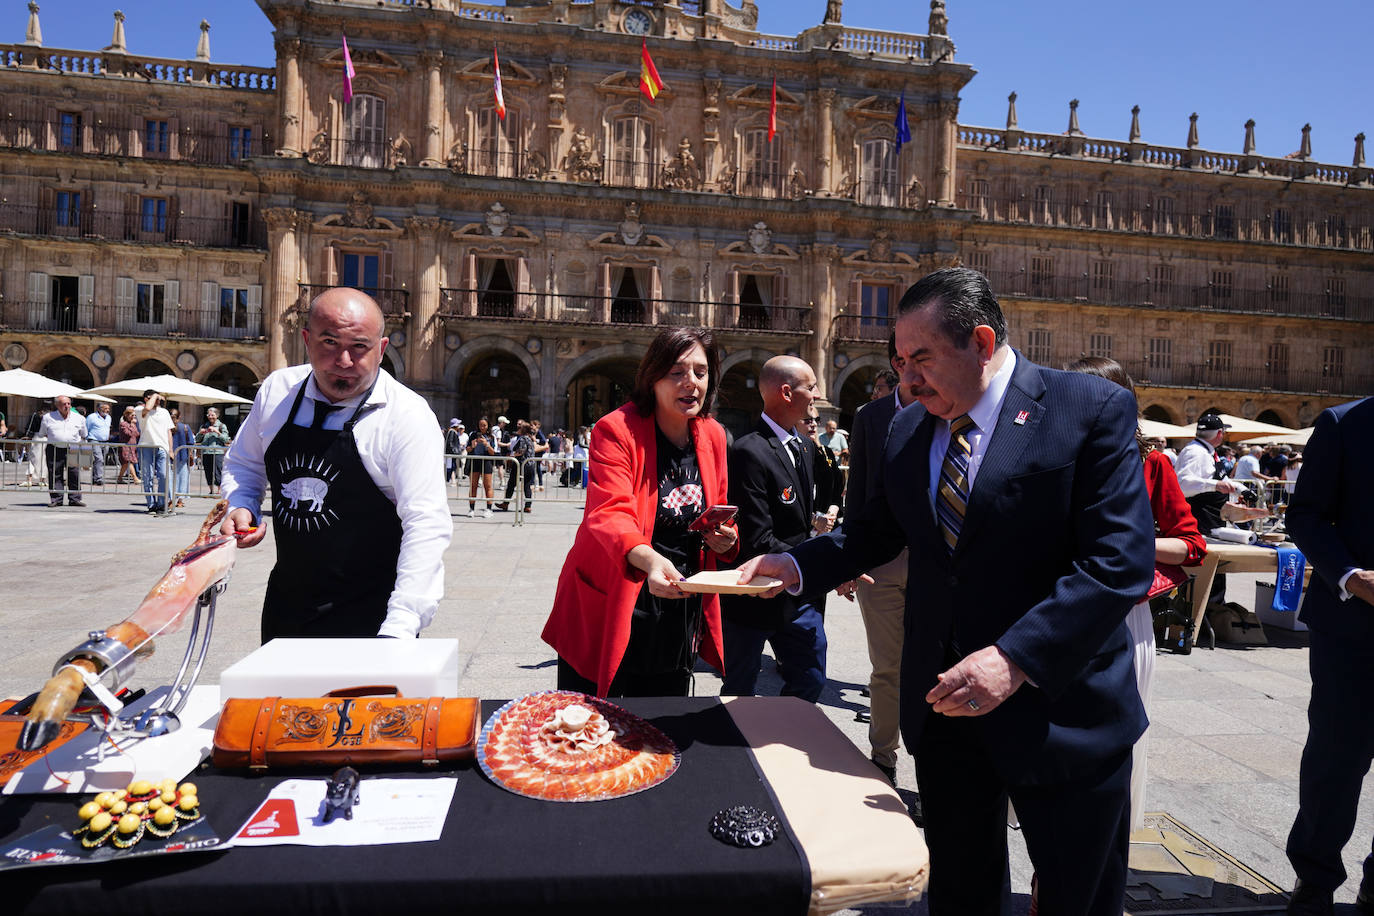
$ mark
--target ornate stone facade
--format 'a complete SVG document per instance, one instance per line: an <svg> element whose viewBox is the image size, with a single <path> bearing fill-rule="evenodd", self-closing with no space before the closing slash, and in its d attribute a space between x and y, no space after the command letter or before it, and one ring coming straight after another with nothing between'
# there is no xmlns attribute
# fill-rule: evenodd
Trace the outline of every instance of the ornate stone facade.
<svg viewBox="0 0 1374 916"><path fill-rule="evenodd" d="M384 5L348 0L317 8L290 0L258 0L277 30L275 72L183 61L46 51L32 44L0 46L0 92L22 100L15 120L0 123L0 260L5 298L3 342L23 344L28 369L73 356L104 382L139 361L195 351L197 381L233 360L255 376L302 359L298 327L311 295L341 282L372 289L388 317L388 365L446 416L525 415L552 425L587 423L624 400L644 345L663 324L712 325L724 347L721 418L738 426L758 409L755 374L769 356L792 351L815 364L828 408L849 417L884 364L888 319L902 291L929 269L958 262L987 272L1009 315L1015 346L1050 365L1087 353L1110 353L1143 380L1141 404L1158 417L1186 423L1208 406L1300 426L1325 405L1370 392L1374 366L1371 182L1360 144L1353 168L1234 155L1142 144L1137 119L1126 142L1088 139L1076 126L1053 136L1019 130L1012 107L1005 131L958 125L958 99L974 72L954 55L959 8L930 3L930 36L850 29L830 3L823 23L793 38L757 34L754 5L566 3ZM638 91L640 31L667 85L652 105ZM340 100L342 26L357 70L351 106ZM506 117L494 112L492 46L499 44ZM904 92L911 139L895 150L896 98ZM161 324L150 318L156 282L162 286ZM116 355L102 368L88 358L99 347ZM53 304L69 291L78 303L72 314ZM776 77L776 135L767 138Z"/></svg>

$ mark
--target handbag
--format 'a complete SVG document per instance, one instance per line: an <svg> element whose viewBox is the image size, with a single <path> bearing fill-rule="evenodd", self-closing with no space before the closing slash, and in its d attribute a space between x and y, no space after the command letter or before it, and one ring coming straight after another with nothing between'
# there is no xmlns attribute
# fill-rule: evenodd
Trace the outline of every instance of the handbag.
<svg viewBox="0 0 1374 916"><path fill-rule="evenodd" d="M1150 599L1167 593L1180 586L1190 579L1188 575L1181 567L1176 565L1156 562L1153 575L1153 580L1145 599Z"/></svg>
<svg viewBox="0 0 1374 916"><path fill-rule="evenodd" d="M365 686L334 690L322 698L230 698L223 706L213 739L212 763L219 768L264 768L419 763L430 767L441 762L473 759L480 720L477 698L406 698L394 687Z"/></svg>

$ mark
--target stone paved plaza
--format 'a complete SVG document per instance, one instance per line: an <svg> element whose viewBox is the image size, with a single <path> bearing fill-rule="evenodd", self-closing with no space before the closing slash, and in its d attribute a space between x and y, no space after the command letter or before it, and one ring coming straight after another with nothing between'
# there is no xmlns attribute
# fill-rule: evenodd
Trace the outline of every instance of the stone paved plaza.
<svg viewBox="0 0 1374 916"><path fill-rule="evenodd" d="M1297 773L1306 730L1305 710L1309 688L1305 637L1271 629L1269 647L1199 649L1189 656L1159 655L1154 688L1147 810L1163 812L1281 888L1291 888L1293 874L1282 849L1297 806ZM0 500L0 696L23 695L40 687L58 655L81 640L86 630L103 628L125 617L165 570L170 555L191 541L210 502L194 499L187 510L162 518L145 515L133 494L87 493L87 508L48 509L42 490L6 489ZM554 686L554 654L539 638L564 556L582 513L576 504L540 504L522 527L513 527L511 514L498 513L490 519L456 517L453 543L446 557L447 595L426 635L459 639L462 691L491 699L508 697ZM866 753L866 727L853 718L868 703L858 694L869 670L858 606L831 596L827 611L831 681L821 702L830 719ZM270 542L241 556L221 605L208 665L209 679L258 646L258 617L273 552ZM1352 877L1337 895L1338 904L1353 902L1362 858L1374 833L1374 778L1369 778L1345 864ZM138 673L141 686L169 681L184 646L175 636ZM1013 888L1024 911L1031 870L1019 834L1012 832ZM1228 596L1248 606L1253 602L1253 576L1232 576ZM718 694L720 678L704 671L695 678L698 695ZM898 769L904 796L916 787L909 757ZM778 682L767 659L760 690L776 692Z"/></svg>

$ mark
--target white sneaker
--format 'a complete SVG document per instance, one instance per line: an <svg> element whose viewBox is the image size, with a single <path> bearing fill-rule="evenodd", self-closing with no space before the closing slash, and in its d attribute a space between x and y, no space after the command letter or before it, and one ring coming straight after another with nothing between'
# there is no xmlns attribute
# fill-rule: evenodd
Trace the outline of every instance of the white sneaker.
<svg viewBox="0 0 1374 916"><path fill-rule="evenodd" d="M475 515L475 511L471 509L462 513L462 517L467 517L471 518Z"/></svg>
<svg viewBox="0 0 1374 916"><path fill-rule="evenodd" d="M493 514L492 509L488 508L483 511L483 518L491 518Z"/></svg>

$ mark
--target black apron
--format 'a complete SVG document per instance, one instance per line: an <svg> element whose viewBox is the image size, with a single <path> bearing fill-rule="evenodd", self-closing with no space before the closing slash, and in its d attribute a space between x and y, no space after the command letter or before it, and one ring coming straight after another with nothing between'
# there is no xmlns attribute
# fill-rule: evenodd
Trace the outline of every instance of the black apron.
<svg viewBox="0 0 1374 916"><path fill-rule="evenodd" d="M319 429L321 405L316 404L316 426L305 428L293 423L304 397L306 382L302 382L286 421L265 452L266 473L272 489L277 562L269 578L261 626L262 642L279 637L375 637L385 618L388 600L393 591L403 529L394 505L372 480L358 454L353 432L371 390L341 430Z"/></svg>

